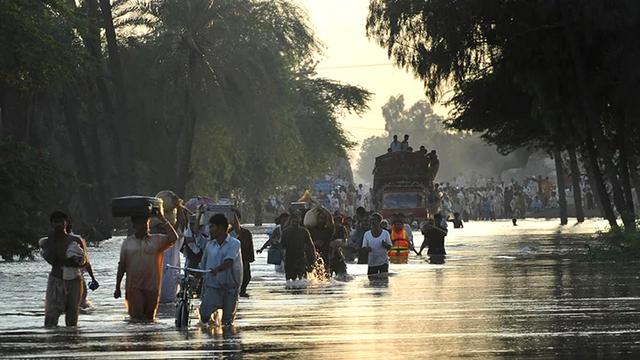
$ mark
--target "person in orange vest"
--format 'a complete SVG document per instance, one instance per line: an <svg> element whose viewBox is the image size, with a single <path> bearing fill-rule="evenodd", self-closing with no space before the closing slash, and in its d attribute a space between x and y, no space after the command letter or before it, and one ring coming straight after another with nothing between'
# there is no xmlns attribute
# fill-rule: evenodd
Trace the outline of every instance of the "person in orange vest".
<svg viewBox="0 0 640 360"><path fill-rule="evenodd" d="M391 227L391 234L392 246L388 253L391 263L397 263L404 264L408 262L409 250L414 249L412 232L410 226L402 221L402 217L396 216Z"/></svg>

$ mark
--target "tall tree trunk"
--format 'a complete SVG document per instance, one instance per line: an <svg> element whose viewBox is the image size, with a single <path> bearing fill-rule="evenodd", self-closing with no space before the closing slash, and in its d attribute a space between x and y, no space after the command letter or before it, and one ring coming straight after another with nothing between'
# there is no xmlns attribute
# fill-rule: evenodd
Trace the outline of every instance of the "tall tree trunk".
<svg viewBox="0 0 640 360"><path fill-rule="evenodd" d="M101 13L107 42L107 50L109 55L108 59L110 70L114 79L116 90L116 96L121 107L126 114L127 108L127 99L125 89L124 75L120 57L115 29L113 22L112 10L110 0L100 0Z"/></svg>
<svg viewBox="0 0 640 360"><path fill-rule="evenodd" d="M582 190L580 186L580 182L581 176L578 163L575 147L571 146L568 150L570 162L570 167L572 182L574 199L574 203L576 214L577 222L580 223L584 222L585 218L584 213L582 198Z"/></svg>
<svg viewBox="0 0 640 360"><path fill-rule="evenodd" d="M635 229L635 219L633 213L628 211L622 186L618 176L617 168L613 162L611 157L604 156L602 160L607 177L612 186L613 199L616 208L620 214L626 231L630 231Z"/></svg>
<svg viewBox="0 0 640 360"><path fill-rule="evenodd" d="M106 160L100 145L100 140L97 132L98 108L96 103L95 86L89 72L86 77L86 96L82 96L83 91L77 88L85 88L78 84L64 90L62 102L68 130L71 135L71 141L76 153L81 150L82 154L76 154L76 168L83 182L89 184L86 196L82 197L88 213L83 216L87 224L93 227L95 231L90 231L93 238L87 240L102 240L111 237L112 226L109 205L110 192L107 188L104 170ZM87 28L87 33L81 34L92 60L96 62L96 74L100 73L99 62L99 31L97 25L97 8L95 0L88 0L87 5L87 13L89 20L89 24ZM78 99L86 99L88 117L90 123L88 133L83 133L81 124L77 113ZM69 0L69 4L77 10L75 0ZM87 143L90 151L86 151L83 140Z"/></svg>
<svg viewBox="0 0 640 360"><path fill-rule="evenodd" d="M96 176L89 165L91 161L83 144L83 136L77 112L77 99L73 94L73 90L64 91L62 97L63 112L69 139L72 149L72 154L74 158L76 172L81 184L78 190L81 194L83 208L86 213L81 216L88 224L92 224L96 219L100 219L103 215L99 209L102 202L99 196L100 191L96 187L91 185L96 184ZM104 237L110 237L109 235Z"/></svg>
<svg viewBox="0 0 640 360"><path fill-rule="evenodd" d="M257 226L262 226L263 222L263 202L261 198L260 194L255 194L252 197L251 203L254 209L254 225Z"/></svg>
<svg viewBox="0 0 640 360"><path fill-rule="evenodd" d="M5 137L4 122L4 114L5 94L5 85L0 83L0 139L2 139Z"/></svg>
<svg viewBox="0 0 640 360"><path fill-rule="evenodd" d="M626 222L624 226L632 226L632 228L626 230L632 231L636 229L635 218L635 211L632 190L631 180L629 168L629 155L632 151L626 132L627 131L624 119L621 115L618 118L618 127L622 130L617 133L618 142L620 146L619 167L619 171L623 194L624 194L625 205L623 217L628 217L628 225Z"/></svg>
<svg viewBox="0 0 640 360"><path fill-rule="evenodd" d="M176 191L180 196L186 196L186 188L191 176L191 162L195 132L195 128L197 120L197 111L194 97L198 90L198 80L195 76L197 61L196 54L192 51L189 52L189 63L187 76L186 80L185 103L187 110L187 118L185 124L182 129L181 141L183 145L182 149L178 149L177 159Z"/></svg>
<svg viewBox="0 0 640 360"><path fill-rule="evenodd" d="M634 155L630 156L629 156L627 160L629 165L629 173L631 181L632 187L636 189L636 197L634 199L634 205L639 203L638 202L638 194L637 192L640 191L640 177L638 173L638 169L637 160Z"/></svg>
<svg viewBox="0 0 640 360"><path fill-rule="evenodd" d="M119 179L122 183L121 187L123 192L133 193L136 192L138 182L137 180L138 176L135 168L133 156L124 156L124 154L136 154L130 135L129 112L128 100L126 92L125 79L123 68L121 61L113 19L111 4L110 0L99 0L103 26L104 26L107 43L108 59L109 71L113 79L115 90L115 96L118 105L115 109L112 128L116 130L114 134L114 139L118 153L116 153L117 160L124 174L120 174ZM107 104L111 99L103 99ZM108 96L105 92L101 91L103 96ZM97 0L87 0L94 3ZM100 82L97 88L101 88Z"/></svg>
<svg viewBox="0 0 640 360"><path fill-rule="evenodd" d="M612 229L619 230L619 227L616 216L611 203L597 159L597 153L591 137L588 132L585 145L588 160L585 164L589 170L590 174L592 175L592 179L595 185L594 192L597 194L598 200L605 217L608 221Z"/></svg>
<svg viewBox="0 0 640 360"><path fill-rule="evenodd" d="M584 115L586 130L591 132L586 137L591 137L596 142L598 151L601 153L606 175L612 186L614 204L621 214L625 229L629 231L635 228L635 220L627 210L621 184L618 177L618 172L612 161L614 153L609 147L608 141L603 133L599 113L596 107L597 102L590 85L587 74L587 69L582 52L578 45L580 44L578 36L576 35L574 23L572 18L571 5L569 1L557 2L561 7L562 16L565 34L566 42L569 48L577 82L576 89Z"/></svg>
<svg viewBox="0 0 640 360"><path fill-rule="evenodd" d="M562 163L561 152L558 150L554 150L553 155L555 163L556 172L557 178L557 190L559 199L560 213L560 221L561 225L565 225L568 223L567 206L566 196L565 189L566 189L565 182L565 175L564 168Z"/></svg>

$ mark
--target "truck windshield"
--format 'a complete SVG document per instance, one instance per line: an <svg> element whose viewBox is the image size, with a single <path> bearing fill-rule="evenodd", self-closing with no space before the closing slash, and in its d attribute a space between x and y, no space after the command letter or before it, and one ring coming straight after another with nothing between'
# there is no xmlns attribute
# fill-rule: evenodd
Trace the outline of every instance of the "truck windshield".
<svg viewBox="0 0 640 360"><path fill-rule="evenodd" d="M395 209L418 208L424 206L423 201L423 196L418 193L403 192L401 193L390 193L384 194L383 199L383 208L388 209Z"/></svg>

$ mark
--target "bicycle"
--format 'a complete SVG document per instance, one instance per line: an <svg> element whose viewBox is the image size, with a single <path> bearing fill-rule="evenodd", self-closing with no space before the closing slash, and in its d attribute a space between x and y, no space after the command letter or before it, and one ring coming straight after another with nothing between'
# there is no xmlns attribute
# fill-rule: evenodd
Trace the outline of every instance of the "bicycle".
<svg viewBox="0 0 640 360"><path fill-rule="evenodd" d="M170 269L179 270L180 291L178 293L176 306L175 325L179 328L188 327L190 319L191 306L191 300L197 288L198 280L194 274L198 273L202 274L210 272L208 270L204 270L186 267L180 267L167 264L165 268Z"/></svg>

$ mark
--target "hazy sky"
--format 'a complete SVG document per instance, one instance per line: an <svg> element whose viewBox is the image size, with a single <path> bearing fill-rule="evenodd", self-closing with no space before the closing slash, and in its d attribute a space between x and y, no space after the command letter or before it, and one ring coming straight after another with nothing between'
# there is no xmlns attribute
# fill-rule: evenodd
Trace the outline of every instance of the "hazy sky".
<svg viewBox="0 0 640 360"><path fill-rule="evenodd" d="M392 96L403 94L407 105L425 98L422 83L404 70L392 65L384 49L366 37L365 27L369 0L297 0L307 11L313 28L325 47L323 56L318 66L318 75L363 87L374 93L369 105L370 109L360 117L356 115L347 115L340 120L353 140L360 142L351 156L351 161L354 166L361 141L373 135L380 135L384 133L384 122L381 112L381 106ZM443 115L447 112L441 107L437 106L433 110Z"/></svg>

